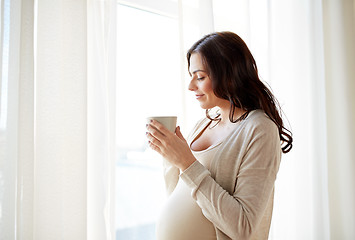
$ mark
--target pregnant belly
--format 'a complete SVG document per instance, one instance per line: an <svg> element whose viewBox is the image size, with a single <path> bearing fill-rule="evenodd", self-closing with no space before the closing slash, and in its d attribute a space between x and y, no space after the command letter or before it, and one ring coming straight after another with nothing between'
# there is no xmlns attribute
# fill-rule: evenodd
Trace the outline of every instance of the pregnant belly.
<svg viewBox="0 0 355 240"><path fill-rule="evenodd" d="M201 209L191 196L189 187L180 179L178 185L168 199L163 208L156 226L157 240L205 240L216 239L215 229L213 225L203 214Z"/></svg>

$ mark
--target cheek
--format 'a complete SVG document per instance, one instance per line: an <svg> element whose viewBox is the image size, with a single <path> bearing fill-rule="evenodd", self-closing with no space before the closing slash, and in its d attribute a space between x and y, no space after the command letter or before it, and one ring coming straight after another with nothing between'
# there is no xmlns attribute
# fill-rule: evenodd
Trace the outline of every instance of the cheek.
<svg viewBox="0 0 355 240"><path fill-rule="evenodd" d="M207 81L202 82L200 88L201 89L207 94L209 94L213 93L213 91L212 84L210 80L205 80Z"/></svg>

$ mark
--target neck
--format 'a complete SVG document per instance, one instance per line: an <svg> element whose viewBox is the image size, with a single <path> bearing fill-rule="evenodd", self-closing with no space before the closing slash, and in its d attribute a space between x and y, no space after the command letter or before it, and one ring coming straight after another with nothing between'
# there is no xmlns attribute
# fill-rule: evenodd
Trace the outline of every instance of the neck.
<svg viewBox="0 0 355 240"><path fill-rule="evenodd" d="M220 123L223 124L230 123L230 117L229 119L231 108L230 110L230 106L222 108L220 108L220 113L221 113L220 117L221 119ZM234 111L233 120L235 120L242 116L245 112L245 110L239 108L235 108Z"/></svg>

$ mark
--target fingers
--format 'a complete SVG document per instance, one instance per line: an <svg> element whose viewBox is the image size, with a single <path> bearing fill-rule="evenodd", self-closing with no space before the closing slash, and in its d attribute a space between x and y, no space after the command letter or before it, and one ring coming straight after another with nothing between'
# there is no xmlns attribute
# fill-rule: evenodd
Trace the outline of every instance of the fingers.
<svg viewBox="0 0 355 240"><path fill-rule="evenodd" d="M149 141L148 140L148 144L151 149L159 153L160 154L162 154L161 150L158 146L153 144L153 142Z"/></svg>
<svg viewBox="0 0 355 240"><path fill-rule="evenodd" d="M182 145L184 142L186 145L186 141L181 132L179 127L178 126L175 130L175 134L171 132L167 129L161 124L156 121L152 121L151 123L146 125L147 131L146 133L149 147L164 156L167 154L171 154L175 152L179 152Z"/></svg>
<svg viewBox="0 0 355 240"><path fill-rule="evenodd" d="M154 136L152 133L148 132L147 131L146 135L148 139L149 142L147 143L152 144L158 146L162 145L161 144L161 142L155 137Z"/></svg>
<svg viewBox="0 0 355 240"><path fill-rule="evenodd" d="M161 144L161 142L150 133L148 132L146 132L146 135L148 139L148 144L151 149L159 153L160 154L162 154L162 152L160 148ZM157 131L159 130L154 130Z"/></svg>
<svg viewBox="0 0 355 240"><path fill-rule="evenodd" d="M180 130L180 126L178 126L175 131L176 134L180 139L185 141L185 139L182 134Z"/></svg>
<svg viewBox="0 0 355 240"><path fill-rule="evenodd" d="M168 134L172 134L171 133L164 125L157 121L153 119L151 120L150 121L150 125L157 129L161 133L165 136L170 135Z"/></svg>
<svg viewBox="0 0 355 240"><path fill-rule="evenodd" d="M161 139L165 136L163 133L154 126L151 124L147 124L146 127L148 131L151 135L152 136L160 140Z"/></svg>
<svg viewBox="0 0 355 240"><path fill-rule="evenodd" d="M147 131L146 134L148 141L149 147L158 152L159 153L161 153L162 142L165 135L160 132L156 127L151 124L147 124L146 127Z"/></svg>

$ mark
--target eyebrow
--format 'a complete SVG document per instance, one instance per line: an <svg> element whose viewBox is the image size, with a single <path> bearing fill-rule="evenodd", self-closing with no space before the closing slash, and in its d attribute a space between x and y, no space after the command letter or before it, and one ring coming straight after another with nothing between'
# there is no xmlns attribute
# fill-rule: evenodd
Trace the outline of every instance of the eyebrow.
<svg viewBox="0 0 355 240"><path fill-rule="evenodd" d="M198 69L198 70L193 71L192 74L194 74L198 72L205 72L206 73L208 71Z"/></svg>

